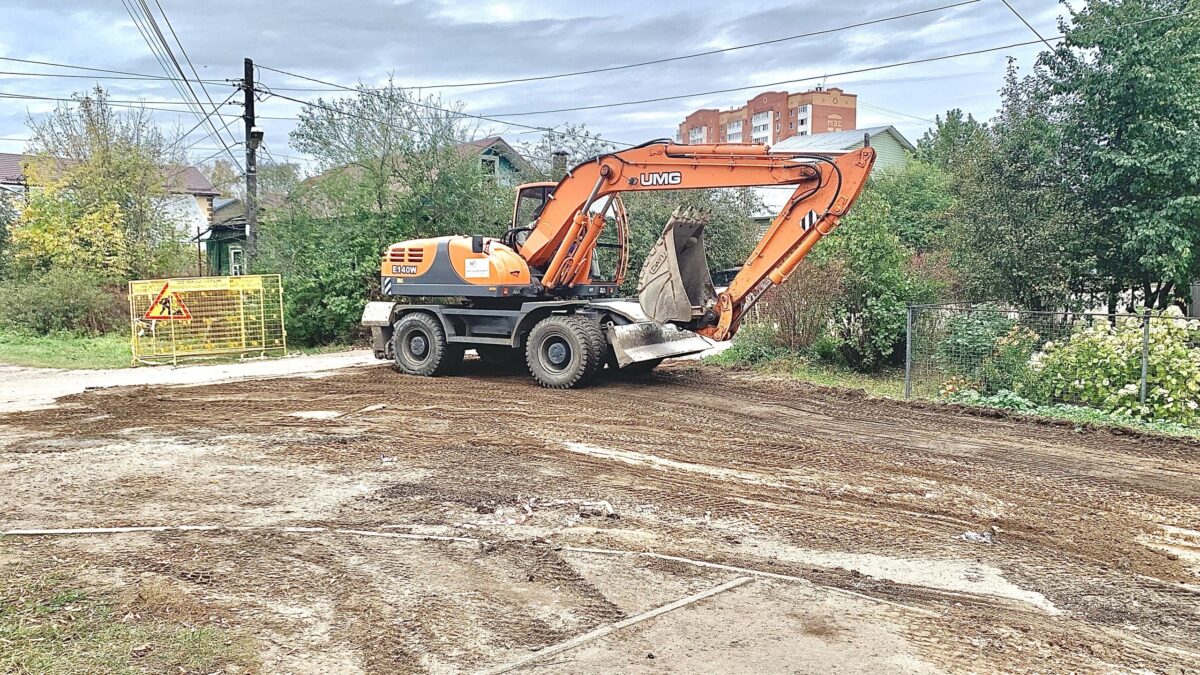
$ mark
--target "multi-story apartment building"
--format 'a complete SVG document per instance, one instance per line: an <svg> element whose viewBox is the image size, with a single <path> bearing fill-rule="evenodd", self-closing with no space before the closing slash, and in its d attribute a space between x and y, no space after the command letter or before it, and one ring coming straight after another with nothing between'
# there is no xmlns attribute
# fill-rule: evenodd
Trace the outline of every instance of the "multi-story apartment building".
<svg viewBox="0 0 1200 675"><path fill-rule="evenodd" d="M836 87L826 89L819 87L813 90L798 93L778 92L764 92L747 101L744 106L730 110L700 109L688 115L680 125L677 134L677 141L691 144L737 142L771 144L790 137L828 132L854 130L856 126L856 95L847 93Z"/></svg>

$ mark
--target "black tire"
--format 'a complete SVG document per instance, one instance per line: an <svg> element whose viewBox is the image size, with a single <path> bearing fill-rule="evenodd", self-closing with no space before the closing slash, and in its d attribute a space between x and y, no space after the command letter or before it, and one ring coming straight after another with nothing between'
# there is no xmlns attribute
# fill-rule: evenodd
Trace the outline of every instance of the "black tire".
<svg viewBox="0 0 1200 675"><path fill-rule="evenodd" d="M591 342L593 356L586 379L590 382L598 378L605 366L608 349L607 339L603 330L599 325L598 319L592 316L582 314L576 316L592 325L585 332Z"/></svg>
<svg viewBox="0 0 1200 675"><path fill-rule="evenodd" d="M510 368L514 367L521 362L522 354L520 350L516 348L499 345L478 345L474 347L481 361L487 365L497 368Z"/></svg>
<svg viewBox="0 0 1200 675"><path fill-rule="evenodd" d="M596 351L596 335L599 331L598 323L588 317L577 315L550 315L536 324L529 335L526 347L526 362L533 377L544 387L560 389L584 386L595 372L596 362L603 360L603 353Z"/></svg>
<svg viewBox="0 0 1200 675"><path fill-rule="evenodd" d="M461 365L464 353L463 346L448 344L443 327L437 318L425 312L411 312L398 319L394 325L392 348L394 355L394 368L398 371L407 374L421 376L437 376L449 374Z"/></svg>

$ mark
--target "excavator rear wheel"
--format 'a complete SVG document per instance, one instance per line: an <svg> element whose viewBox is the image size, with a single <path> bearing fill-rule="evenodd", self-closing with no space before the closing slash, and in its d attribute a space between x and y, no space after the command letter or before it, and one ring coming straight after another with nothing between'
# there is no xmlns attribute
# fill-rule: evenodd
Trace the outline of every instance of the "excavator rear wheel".
<svg viewBox="0 0 1200 675"><path fill-rule="evenodd" d="M561 389L573 388L585 385L597 371L597 363L602 363L604 356L603 350L598 350L596 344L603 344L604 339L597 322L583 315L551 315L537 323L530 332L526 348L526 360L531 374L543 387Z"/></svg>
<svg viewBox="0 0 1200 675"><path fill-rule="evenodd" d="M450 374L463 362L464 348L447 342L445 332L439 320L432 315L425 312L411 312L398 319L394 325L392 350L394 354L395 369L406 374L422 376L436 376Z"/></svg>

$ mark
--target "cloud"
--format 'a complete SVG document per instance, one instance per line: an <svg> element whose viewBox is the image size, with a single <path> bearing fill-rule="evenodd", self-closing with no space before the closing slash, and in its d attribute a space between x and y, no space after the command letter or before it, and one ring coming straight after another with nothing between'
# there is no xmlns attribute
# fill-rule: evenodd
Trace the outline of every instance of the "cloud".
<svg viewBox="0 0 1200 675"><path fill-rule="evenodd" d="M490 0L485 2L277 0L273 2L161 0L180 39L216 99L225 99L242 72L242 59L341 83L378 83L391 75L404 85L427 85L506 79L608 67L793 35L933 7L943 0L902 0L892 3L749 0L741 3L613 0L603 3L548 3L529 0ZM946 11L765 46L649 66L574 77L504 85L439 90L445 100L463 100L468 110L501 112L560 108L691 93L818 75L1032 39L1032 35L1002 4L985 1ZM0 31L0 55L156 74L164 72L120 3L85 0L6 0ZM845 77L863 101L925 118L969 101L972 113L986 118L993 112L1006 52ZM547 126L580 121L609 137L631 142L673 134L678 121L695 106L727 108L741 104L756 92L744 91L634 106L516 118L512 121ZM88 89L94 82L86 79L0 78L0 92L61 96ZM114 98L170 100L181 97L168 81L104 80ZM0 136L24 135L25 103L0 98ZM1016 0L1016 6L1046 35L1055 34L1054 15L1032 0ZM295 122L263 119L269 146L288 154L286 138ZM260 116L292 117L300 106L275 97L258 103ZM272 87L319 87L263 70L260 78ZM164 126L196 120L187 114L155 113ZM520 127L483 124L481 129L532 138ZM0 62L0 70L47 72L47 67ZM338 97L338 92L289 92L297 97ZM911 118L896 125L906 132L921 129ZM1010 52L1030 62L1036 47ZM886 121L886 114L875 112L868 119ZM240 122L230 128L240 138Z"/></svg>

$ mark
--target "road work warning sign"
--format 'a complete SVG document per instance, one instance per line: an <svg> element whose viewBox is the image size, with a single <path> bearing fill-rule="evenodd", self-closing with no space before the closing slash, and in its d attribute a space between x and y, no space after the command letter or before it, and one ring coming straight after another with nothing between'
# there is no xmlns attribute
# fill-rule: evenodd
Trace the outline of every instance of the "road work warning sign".
<svg viewBox="0 0 1200 675"><path fill-rule="evenodd" d="M167 320L190 320L192 316L179 293L170 291L170 283L166 282L142 317L146 320L156 321Z"/></svg>
<svg viewBox="0 0 1200 675"><path fill-rule="evenodd" d="M260 356L286 354L286 332L284 326L282 286L279 275L245 275L145 280L132 281L129 285L129 315L131 326L131 348L134 363L175 363L184 358L212 358L218 356Z"/></svg>

